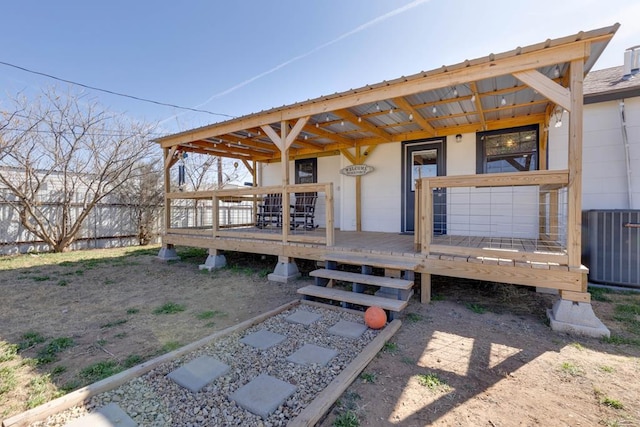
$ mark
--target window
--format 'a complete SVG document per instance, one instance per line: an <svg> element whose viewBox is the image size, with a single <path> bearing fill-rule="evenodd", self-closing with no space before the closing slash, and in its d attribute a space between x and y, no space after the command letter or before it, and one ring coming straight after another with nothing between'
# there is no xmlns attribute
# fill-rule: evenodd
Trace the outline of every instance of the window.
<svg viewBox="0 0 640 427"><path fill-rule="evenodd" d="M309 159L299 159L295 160L295 184L317 183L317 158L311 158Z"/></svg>
<svg viewBox="0 0 640 427"><path fill-rule="evenodd" d="M477 174L488 173L518 172L538 170L538 125L479 133L477 135Z"/></svg>

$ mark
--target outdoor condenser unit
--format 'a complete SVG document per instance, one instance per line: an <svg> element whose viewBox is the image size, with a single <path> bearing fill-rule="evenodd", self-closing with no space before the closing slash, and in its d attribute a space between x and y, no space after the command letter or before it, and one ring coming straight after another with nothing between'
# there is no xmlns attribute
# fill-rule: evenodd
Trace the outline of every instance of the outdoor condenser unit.
<svg viewBox="0 0 640 427"><path fill-rule="evenodd" d="M589 280L598 283L627 286L640 288L640 210L591 210L583 212L583 230L582 234L583 246L583 262L589 269Z"/></svg>

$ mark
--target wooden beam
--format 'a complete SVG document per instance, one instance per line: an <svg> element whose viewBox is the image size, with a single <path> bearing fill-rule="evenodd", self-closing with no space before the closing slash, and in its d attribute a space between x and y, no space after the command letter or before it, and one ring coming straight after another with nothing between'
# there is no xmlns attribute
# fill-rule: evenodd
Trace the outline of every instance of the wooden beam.
<svg viewBox="0 0 640 427"><path fill-rule="evenodd" d="M570 65L570 73L571 111L569 121L568 165L569 173L569 179L567 208L568 212L567 221L567 248L570 268L579 268L581 264L582 183L582 154L583 132L583 80L584 72L582 60L573 60Z"/></svg>
<svg viewBox="0 0 640 427"><path fill-rule="evenodd" d="M173 146L168 151L165 151L165 159L164 166L165 170L170 169L173 165L176 162L173 162L173 157L177 149L177 146Z"/></svg>
<svg viewBox="0 0 640 427"><path fill-rule="evenodd" d="M554 82L554 81L538 71L534 69L517 72L513 74L513 76L555 103L561 106L571 112L570 94L568 89Z"/></svg>
<svg viewBox="0 0 640 427"><path fill-rule="evenodd" d="M436 136L436 131L426 119L421 115L419 111L415 108L403 97L398 97L393 99L394 103L401 109L407 111L413 115L413 121L423 128L423 130Z"/></svg>
<svg viewBox="0 0 640 427"><path fill-rule="evenodd" d="M475 112L478 116L482 130L485 131L487 130L487 126L485 116L485 112L483 108L480 96L478 90L476 82L475 81L470 83L470 87L475 97L474 106L475 104Z"/></svg>
<svg viewBox="0 0 640 427"><path fill-rule="evenodd" d="M247 160L243 159L242 160L242 161L245 166L250 173L254 178L254 182L255 180L255 168L251 166Z"/></svg>
<svg viewBox="0 0 640 427"><path fill-rule="evenodd" d="M391 135L367 121L366 119L359 121L357 116L346 109L342 109L334 112L338 116L350 122L360 128L362 128L382 138L391 141Z"/></svg>
<svg viewBox="0 0 640 427"><path fill-rule="evenodd" d="M356 158L346 149L341 149L340 152L351 164L356 164Z"/></svg>
<svg viewBox="0 0 640 427"><path fill-rule="evenodd" d="M308 121L310 117L306 116L298 119L296 123L287 136L285 141L285 148L288 149L298 136Z"/></svg>
<svg viewBox="0 0 640 427"><path fill-rule="evenodd" d="M266 134L276 146L279 150L281 153L284 149L284 144L281 138L269 124L266 124L262 126L261 127Z"/></svg>
<svg viewBox="0 0 640 427"><path fill-rule="evenodd" d="M345 144L349 144L350 146L354 146L354 141L348 138L346 138L338 134L329 131L325 129L321 126L315 127L316 126L306 125L303 130L307 132L312 134L317 135L328 138L336 142L344 143Z"/></svg>

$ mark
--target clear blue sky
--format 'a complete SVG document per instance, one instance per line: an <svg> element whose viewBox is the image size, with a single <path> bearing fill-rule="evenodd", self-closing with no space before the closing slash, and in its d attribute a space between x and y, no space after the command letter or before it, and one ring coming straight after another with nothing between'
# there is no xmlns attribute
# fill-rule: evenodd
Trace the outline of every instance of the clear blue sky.
<svg viewBox="0 0 640 427"><path fill-rule="evenodd" d="M349 89L511 49L620 22L622 26L593 69L622 65L624 49L640 44L640 0L542 0L528 1L396 0L249 0L149 1L113 0L100 2L86 1L46 1L22 0L2 2L0 31L0 60L85 84L155 100L237 116ZM89 91L102 105L140 119L162 122L163 131L174 132L219 121L225 118L159 106ZM42 87L63 85L52 80L0 65L0 112L6 105L6 98L20 91L31 93Z"/></svg>

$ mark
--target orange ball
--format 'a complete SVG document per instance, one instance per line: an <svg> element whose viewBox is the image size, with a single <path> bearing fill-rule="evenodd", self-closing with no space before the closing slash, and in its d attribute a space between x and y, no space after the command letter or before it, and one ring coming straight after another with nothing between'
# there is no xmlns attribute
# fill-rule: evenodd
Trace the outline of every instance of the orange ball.
<svg viewBox="0 0 640 427"><path fill-rule="evenodd" d="M367 326L372 329L380 329L384 327L387 321L387 317L385 311L379 307L375 306L370 306L365 312L364 319Z"/></svg>

